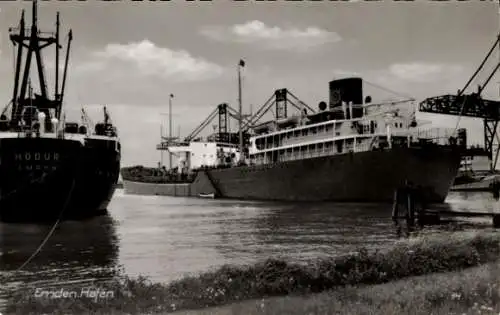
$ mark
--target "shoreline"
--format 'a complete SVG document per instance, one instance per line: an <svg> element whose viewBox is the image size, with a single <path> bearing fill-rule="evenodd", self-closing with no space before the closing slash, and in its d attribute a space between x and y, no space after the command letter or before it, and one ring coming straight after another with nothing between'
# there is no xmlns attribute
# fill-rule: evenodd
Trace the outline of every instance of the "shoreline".
<svg viewBox="0 0 500 315"><path fill-rule="evenodd" d="M319 259L314 263L307 265L292 264L282 260L270 259L254 265L244 266L226 266L195 276L190 276L168 284L153 283L143 277L116 279L107 285L106 290L115 292L112 299L95 301L91 298L65 299L55 299L35 297L32 288L21 289L9 299L7 313L47 313L54 314L74 313L115 314L156 313L160 314L181 311L199 312L235 307L249 307L262 299L273 302L270 308L283 313L280 309L282 303L280 299L317 299L329 292L351 292L349 288L377 287L386 285L392 287L401 281L412 281L411 277L428 275L432 279L437 273L450 272L460 273L464 269L498 262L500 258L500 232L494 230L478 232L443 232L397 241L393 247L385 251L370 251L362 248L356 253L336 258Z"/></svg>

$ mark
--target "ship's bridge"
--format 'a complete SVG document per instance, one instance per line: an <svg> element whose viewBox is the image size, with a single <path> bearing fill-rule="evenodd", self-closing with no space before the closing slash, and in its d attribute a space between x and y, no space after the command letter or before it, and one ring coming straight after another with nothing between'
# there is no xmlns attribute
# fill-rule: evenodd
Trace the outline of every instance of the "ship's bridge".
<svg viewBox="0 0 500 315"><path fill-rule="evenodd" d="M190 169L194 169L206 166L207 167L213 167L221 165L230 165L235 163L239 158L238 146L234 144L218 142L202 141L193 141L188 143L184 142L172 143L171 144L165 143L158 145L158 150L167 150L175 156L178 162L178 166L182 168L186 167Z"/></svg>

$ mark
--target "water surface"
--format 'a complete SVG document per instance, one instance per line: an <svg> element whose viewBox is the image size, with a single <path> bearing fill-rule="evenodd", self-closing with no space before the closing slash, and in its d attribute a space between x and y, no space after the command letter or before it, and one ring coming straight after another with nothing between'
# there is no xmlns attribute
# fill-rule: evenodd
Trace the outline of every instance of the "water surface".
<svg viewBox="0 0 500 315"><path fill-rule="evenodd" d="M252 263L271 257L285 258L289 261L305 263L323 256L332 256L351 252L362 246L373 248L382 248L394 243L395 235L390 218L390 205L364 204L250 202L147 196L125 195L122 190L118 190L110 207L108 215L81 222L64 222L60 224L38 254L21 270L17 270L34 253L53 226L18 224L0 224L0 296L6 296L21 285L43 287L105 282L121 272L133 276L144 275L155 281L168 282L190 273L198 273L226 264L243 264ZM495 201L489 193L452 193L442 207L460 211L497 211L499 202Z"/></svg>

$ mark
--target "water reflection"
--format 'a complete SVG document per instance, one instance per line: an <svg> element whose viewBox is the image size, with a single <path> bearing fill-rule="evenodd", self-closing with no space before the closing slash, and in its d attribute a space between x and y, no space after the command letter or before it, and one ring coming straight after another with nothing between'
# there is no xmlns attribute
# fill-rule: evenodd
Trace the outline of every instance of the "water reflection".
<svg viewBox="0 0 500 315"><path fill-rule="evenodd" d="M347 253L360 246L378 247L393 242L394 235L390 219L390 205L362 204L316 203L311 204L269 203L265 205L266 211L259 212L259 216L241 218L241 216L223 217L215 222L220 226L217 233L222 240L216 246L219 252L227 258L232 260L236 257L246 257L248 261L253 261L267 257L278 257L297 262L306 262L322 256L331 256ZM252 207L262 207L263 203Z"/></svg>
<svg viewBox="0 0 500 315"><path fill-rule="evenodd" d="M0 223L0 283L8 285L0 287L0 295L8 295L20 285L39 286L45 286L49 284L63 285L69 283L75 284L93 281L105 281L115 275L119 246L115 228L115 223L110 216L106 215L82 222L69 221L60 223L42 248L22 270L17 271L23 264L38 248L53 226L46 225L10 224Z"/></svg>
<svg viewBox="0 0 500 315"><path fill-rule="evenodd" d="M472 193L468 192L455 192L450 194L447 200L447 204L452 210L456 211L481 212L500 213L500 201L494 199L492 194L489 192L476 192Z"/></svg>

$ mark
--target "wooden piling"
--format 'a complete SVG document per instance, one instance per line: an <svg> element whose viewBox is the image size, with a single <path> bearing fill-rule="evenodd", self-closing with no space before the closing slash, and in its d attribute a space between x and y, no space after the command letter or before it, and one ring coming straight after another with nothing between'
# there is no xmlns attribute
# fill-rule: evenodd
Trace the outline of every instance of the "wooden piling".
<svg viewBox="0 0 500 315"><path fill-rule="evenodd" d="M400 187L395 190L394 194L392 214L392 219L396 227L398 236L402 235L401 234L401 226L398 221L401 219L405 220L406 224L406 230L407 234L413 231L415 227L416 209L415 205L416 205L415 199L416 199L415 189L414 189L406 182L405 185ZM403 216L400 212L400 208L405 205L406 212Z"/></svg>
<svg viewBox="0 0 500 315"><path fill-rule="evenodd" d="M430 211L426 209L425 197L423 193L423 188L419 187L413 187L405 182L405 185L400 187L395 190L394 195L392 213L392 219L397 230L398 236L400 236L402 231L400 223L400 219L406 220L407 235L414 230L416 224L420 229L427 225L437 225L441 223L441 215L457 217L492 217L492 224L494 228L500 228L500 213L470 212L462 212L441 210L437 211ZM500 182L496 180L490 184L490 188L496 200L498 200L500 196ZM399 212L402 206L406 206L407 212L403 215Z"/></svg>
<svg viewBox="0 0 500 315"><path fill-rule="evenodd" d="M413 230L415 226L415 196L414 191L411 186L406 185L405 190L406 199L407 205L407 225L409 230Z"/></svg>
<svg viewBox="0 0 500 315"><path fill-rule="evenodd" d="M493 196L495 200L499 200L500 196L500 184L497 180L496 177L493 182L490 184L490 188L492 192Z"/></svg>
<svg viewBox="0 0 500 315"><path fill-rule="evenodd" d="M402 231L401 226L399 223L400 216L399 215L399 202L398 204L399 198L399 193L400 195L399 189L395 189L394 194L393 202L392 215L392 220L394 224L396 231L396 233L397 237L401 237Z"/></svg>
<svg viewBox="0 0 500 315"><path fill-rule="evenodd" d="M494 214L492 218L493 227L496 228L500 228L500 214Z"/></svg>
<svg viewBox="0 0 500 315"><path fill-rule="evenodd" d="M437 212L431 212L427 211L423 187L414 187L406 182L405 185L400 187L395 190L393 204L392 215L392 219L395 224L396 228L400 229L399 220L401 219L405 220L408 233L414 231L415 227L422 228L426 225L433 225L440 224L440 214ZM403 205L408 210L403 216L400 212L400 209Z"/></svg>

